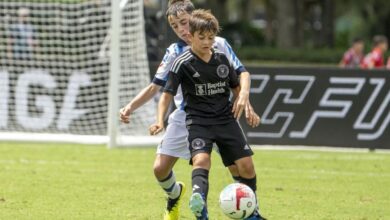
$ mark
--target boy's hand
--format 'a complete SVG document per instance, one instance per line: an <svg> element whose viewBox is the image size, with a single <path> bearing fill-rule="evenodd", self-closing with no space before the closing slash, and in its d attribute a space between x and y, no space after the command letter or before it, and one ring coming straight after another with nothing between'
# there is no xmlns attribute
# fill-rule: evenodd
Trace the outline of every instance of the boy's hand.
<svg viewBox="0 0 390 220"><path fill-rule="evenodd" d="M130 109L126 107L124 107L120 109L119 113L120 121L127 124L130 122Z"/></svg>
<svg viewBox="0 0 390 220"><path fill-rule="evenodd" d="M149 128L149 131L150 135L156 135L162 131L163 131L164 127L163 123L154 123L156 124L152 124Z"/></svg>
<svg viewBox="0 0 390 220"><path fill-rule="evenodd" d="M256 112L254 112L253 108L249 102L248 102L245 108L245 115L247 123L247 124L253 128L259 126L261 120L259 116L258 116Z"/></svg>
<svg viewBox="0 0 390 220"><path fill-rule="evenodd" d="M246 107L248 102L249 102L249 93L241 91L238 96L235 100L232 111L234 114L234 118L238 119L237 120L241 117L242 113Z"/></svg>

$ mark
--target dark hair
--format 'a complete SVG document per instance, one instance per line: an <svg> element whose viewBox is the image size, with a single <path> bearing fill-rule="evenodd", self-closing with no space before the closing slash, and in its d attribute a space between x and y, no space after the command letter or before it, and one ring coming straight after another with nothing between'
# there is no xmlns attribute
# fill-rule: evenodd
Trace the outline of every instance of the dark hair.
<svg viewBox="0 0 390 220"><path fill-rule="evenodd" d="M174 4L178 2L182 2L185 0L169 0L168 5L168 7L172 5L173 4Z"/></svg>
<svg viewBox="0 0 390 220"><path fill-rule="evenodd" d="M189 32L193 35L197 30L201 33L208 32L210 32L214 34L218 34L220 30L219 23L217 19L214 16L209 10L198 9L193 11L189 21Z"/></svg>
<svg viewBox="0 0 390 220"><path fill-rule="evenodd" d="M386 36L382 35L376 35L375 37L374 35L373 41L373 45L376 46L377 46L382 43L387 43L388 41Z"/></svg>
<svg viewBox="0 0 390 220"><path fill-rule="evenodd" d="M364 42L362 38L358 37L357 37L353 39L352 44L361 43L363 43Z"/></svg>
<svg viewBox="0 0 390 220"><path fill-rule="evenodd" d="M166 12L166 17L173 16L177 16L181 13L184 12L188 12L186 13L191 14L195 9L194 5L193 4L190 0L170 0L168 4L168 8Z"/></svg>

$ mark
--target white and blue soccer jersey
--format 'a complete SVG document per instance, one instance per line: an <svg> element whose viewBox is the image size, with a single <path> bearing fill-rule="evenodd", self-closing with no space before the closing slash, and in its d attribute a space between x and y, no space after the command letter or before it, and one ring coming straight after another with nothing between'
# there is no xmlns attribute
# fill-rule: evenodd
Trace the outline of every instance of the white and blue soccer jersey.
<svg viewBox="0 0 390 220"><path fill-rule="evenodd" d="M168 47L163 59L161 63L158 68L153 80L153 84L154 83L163 87L164 87L168 79L168 76L172 65L176 58L191 48L184 41L180 40L177 42L172 44ZM229 61L231 65L234 69L238 75L246 71L245 67L242 64L238 58L235 54L232 48L229 44L225 39L220 37L216 37L213 46L216 50L220 51L225 54ZM184 110L183 96L181 92L181 88L179 88L177 93L174 98L175 104L177 109Z"/></svg>

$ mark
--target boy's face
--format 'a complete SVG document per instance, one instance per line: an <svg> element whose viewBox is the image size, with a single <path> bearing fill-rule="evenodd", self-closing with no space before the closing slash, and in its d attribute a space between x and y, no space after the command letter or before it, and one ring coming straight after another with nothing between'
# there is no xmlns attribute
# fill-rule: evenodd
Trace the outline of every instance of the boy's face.
<svg viewBox="0 0 390 220"><path fill-rule="evenodd" d="M190 43L189 40L189 24L190 14L187 13L187 12L183 12L179 14L177 15L179 16L174 16L172 15L168 17L168 20L171 27L177 36L188 44Z"/></svg>
<svg viewBox="0 0 390 220"><path fill-rule="evenodd" d="M380 46L382 50L383 51L387 51L388 49L388 43L386 42L382 43L381 42Z"/></svg>
<svg viewBox="0 0 390 220"><path fill-rule="evenodd" d="M210 52L216 36L214 33L209 32L205 32L201 33L198 31L196 31L193 35L189 35L191 36L191 43L193 51L197 53L204 54L210 53Z"/></svg>
<svg viewBox="0 0 390 220"><path fill-rule="evenodd" d="M359 41L359 42L354 43L353 48L354 46L355 51L362 53L364 49L364 43Z"/></svg>

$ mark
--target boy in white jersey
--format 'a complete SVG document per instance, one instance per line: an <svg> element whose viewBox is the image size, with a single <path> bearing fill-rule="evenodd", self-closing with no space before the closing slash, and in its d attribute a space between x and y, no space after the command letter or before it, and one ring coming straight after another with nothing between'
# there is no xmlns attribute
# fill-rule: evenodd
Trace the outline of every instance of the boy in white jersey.
<svg viewBox="0 0 390 220"><path fill-rule="evenodd" d="M188 147L187 139L188 133L185 124L185 113L182 108L182 97L180 93L175 96L175 102L177 109L169 116L168 125L161 144L158 146L156 158L154 164L154 173L160 185L166 192L168 196L167 208L164 216L164 220L175 220L179 218L178 207L180 198L183 194L184 184L176 181L172 169L178 158L190 159L190 153ZM189 31L188 22L190 15L194 9L193 4L188 0L181 0L177 1L171 1L167 13L167 17L172 28L180 40L169 47L157 71L152 83L141 91L130 103L120 110L120 120L125 123L130 123L130 114L148 101L164 86L168 76L169 71L175 59L181 54L189 49L189 43L188 39ZM249 74L240 62L225 39L221 38L217 38L214 46L225 53L235 70L241 72L241 79L240 83L241 89L240 95L234 105L234 115L238 118L245 108L245 113L248 124L253 127L258 126L260 120L258 116L253 110L249 103L249 91L250 83ZM239 175L233 165L230 169L234 178L239 181Z"/></svg>
<svg viewBox="0 0 390 220"><path fill-rule="evenodd" d="M192 195L190 201L190 207L197 220L208 220L207 203L207 197L209 189L209 171L211 167L211 155L213 143L217 144L223 163L226 167L236 164L240 175L240 182L246 184L255 192L257 188L256 175L252 158L253 153L249 146L237 121L232 112L232 104L229 98L231 89L236 98L240 91L237 73L232 67L226 55L217 49L213 49L213 44L219 29L218 21L209 11L201 10L196 10L192 13L189 23L190 29L191 49L180 55L172 65L167 82L164 88L164 92L159 101L157 122L150 127L150 132L153 136L163 130L164 125L163 119L167 109L174 95L181 91L185 101L182 105L186 115L186 127L189 133L188 138L191 153L192 175ZM257 209L248 219L263 220Z"/></svg>

